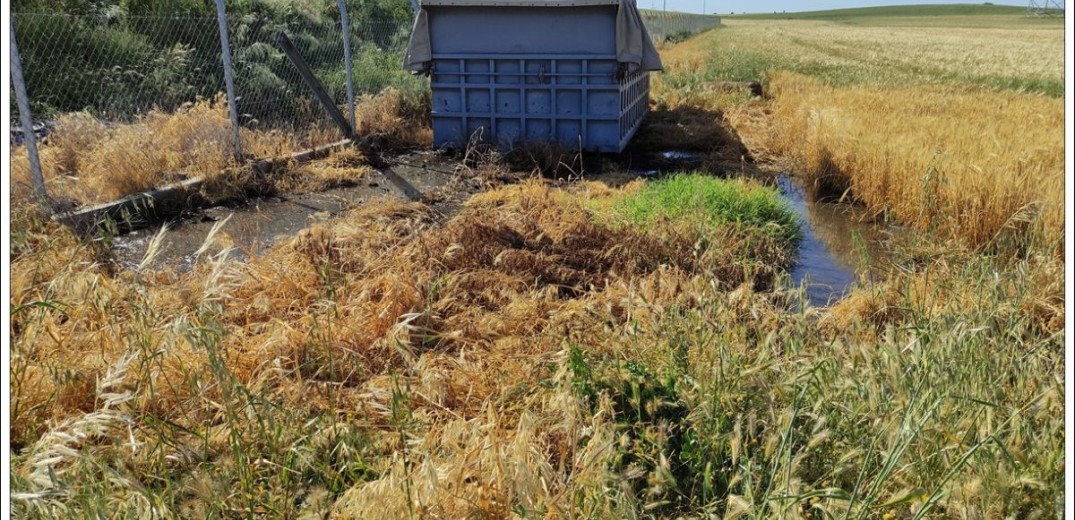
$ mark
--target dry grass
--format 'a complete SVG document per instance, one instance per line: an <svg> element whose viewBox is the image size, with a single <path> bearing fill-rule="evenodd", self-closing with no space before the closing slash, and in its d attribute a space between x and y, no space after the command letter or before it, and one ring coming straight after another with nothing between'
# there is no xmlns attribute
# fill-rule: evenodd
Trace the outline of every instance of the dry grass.
<svg viewBox="0 0 1075 520"><path fill-rule="evenodd" d="M272 191L282 193L292 193L315 192L337 187L352 186L375 171L368 165L369 161L364 153L354 148L345 148L333 153L325 159L288 167L271 177Z"/></svg>
<svg viewBox="0 0 1075 520"><path fill-rule="evenodd" d="M13 221L11 287L13 489L16 514L31 518L96 516L410 518L869 517L1028 518L1052 515L1063 488L1063 296L1059 262L1034 247L1006 263L931 237L902 248L901 272L861 288L829 312L813 309L778 283L791 251L774 234L774 220L716 219L673 189L663 199L641 182L615 189L600 183L559 184L534 179L477 195L448 221L424 205L385 197L310 229L242 265L229 259L225 238L211 233L194 271L113 271L104 239L83 241L21 204ZM913 110L885 104L869 89L777 73L771 80L774 101L749 101L728 113L749 144L764 143L808 165L814 149L830 145L849 182L868 182L861 167L888 171L891 185L914 189L916 148L944 140L945 154L991 153L995 161L1022 156L978 143L959 125L974 102L1005 100L1019 110L1052 100L923 84L908 91L932 96ZM731 157L741 149L712 150L709 139L736 144L722 135L720 103L735 99L705 88L703 73L685 81L671 77L691 62L669 59L673 72L660 95L668 113L693 114L681 128L662 120L675 142ZM906 194L946 194L931 215L944 234L952 215L989 211L999 215L1020 203L979 190L979 201L941 190L939 181L977 190L968 170L929 155L937 189ZM363 174L364 156L349 150L280 180L289 190L319 189ZM421 138L421 124L400 131L387 102L364 119L385 143ZM1006 161L1026 184L1040 183L1051 154ZM91 121L72 119L62 140L73 150L97 147ZM1032 215L1011 220L1048 236L1051 206L1042 202ZM81 168L84 155L47 146L50 168ZM781 122L805 121L800 139L773 129L764 118L766 108ZM863 128L885 124L902 146L887 149ZM762 193L756 184L730 182L720 188ZM861 112L882 110L899 120L877 122ZM979 121L999 139L1020 137ZM1002 184L1011 198L1019 184Z"/></svg>
<svg viewBox="0 0 1075 520"><path fill-rule="evenodd" d="M310 228L291 242L243 265L230 265L220 287L210 284L212 265L185 276L161 273L106 275L88 251L69 238L59 244L29 231L27 239L46 241L25 246L36 253L15 259L12 303L17 309L37 301L60 301L79 313L61 312L62 322L22 323L16 328L17 338L37 338L19 350L20 354L89 375L105 368L123 342L123 329L101 326L136 312L123 303L130 291L148 282L159 286L138 299L164 315L204 303L204 292L227 291L230 302L224 310L230 331L231 368L245 380L252 379L264 357L288 359L313 379L362 380L392 368L430 348L441 353L494 347L500 337L529 336L543 329L547 321L591 295L620 290L623 283L664 272L665 291L674 293L698 262L691 238L685 234L659 240L628 230L613 230L593 224L577 196L533 182L477 196L462 214L435 228L426 207L385 198L356 210L344 221ZM721 283L733 287L746 281L747 273L731 261L743 253L731 248L710 253L725 261L719 268ZM18 386L16 402L48 402L47 396L68 385L59 383ZM340 298L332 303L331 333L311 331L328 286ZM91 400L64 406L54 402L51 411L61 416L93 404ZM39 421L21 420L17 438L24 438L43 425ZM40 247L67 261L61 271L51 261L41 265ZM174 400L158 393L155 406L165 407ZM337 366L359 371L349 375L334 371ZM606 197L617 192L595 185ZM283 348L288 352L265 352L263 348ZM117 315L107 319L108 308Z"/></svg>
<svg viewBox="0 0 1075 520"><path fill-rule="evenodd" d="M383 148L394 148L420 146L430 146L432 142L432 131L429 112L429 100L425 97L418 99L406 96L397 90L389 88L375 95L366 95L356 101L356 117L358 121L355 129L358 136L367 136L377 145Z"/></svg>
<svg viewBox="0 0 1075 520"><path fill-rule="evenodd" d="M1028 514L1048 508L1059 478L1056 364L1057 340L1039 337L1008 293L986 282L964 294L979 305L973 314L960 304L908 309L889 321L848 309L846 321L819 328L812 314L789 312L786 293L755 293L759 262L773 261L763 228L691 225L689 219L646 227L598 225L612 214L595 215L588 207L614 208L643 189L637 184L614 190L600 183L581 183L564 190L533 180L476 196L461 213L441 225L425 205L380 198L335 221L316 225L246 264L230 263L224 253L204 258L193 272L109 272L93 248L47 222L20 215L12 268L14 486L21 515L41 517L105 513L265 517L323 515L339 518L574 516L617 517L694 514L814 517L823 508L833 514L885 511L907 516L926 506L943 516ZM927 490L904 505L881 506L916 486ZM911 293L898 283L889 289L895 306ZM968 469L939 454L969 452ZM862 494L855 505L839 500L837 490ZM1010 336L1039 353L1026 359ZM1012 378L1004 387L987 385L1000 373ZM930 348L903 349L920 341L929 334ZM931 503L933 491L952 493L940 503ZM1020 462L1005 460L995 443Z"/></svg>
<svg viewBox="0 0 1075 520"><path fill-rule="evenodd" d="M106 127L87 114L73 114L60 117L54 133L40 149L46 183L53 196L83 204L104 202L166 184L190 176L216 176L232 165L230 154L231 132L225 104L220 98L198 102L182 108L174 114L151 112L136 122ZM31 186L26 158L21 153L12 156L12 172L16 198L28 195ZM251 148L283 148L283 134L267 134L259 141L261 134L247 133Z"/></svg>
<svg viewBox="0 0 1075 520"><path fill-rule="evenodd" d="M1039 334L1061 335L1065 332L1064 313L1063 265L1048 257L1036 256L1014 268L1014 272L1002 277L996 276L995 265L966 251L955 253L949 250L915 271L891 273L881 282L857 289L830 309L820 321L823 327L837 335L861 335L865 337L875 337L892 327L906 326L917 316L963 315L1003 321L1018 320Z"/></svg>
<svg viewBox="0 0 1075 520"><path fill-rule="evenodd" d="M39 149L47 187L53 197L80 205L106 202L191 177L203 177L213 186L232 186L250 179L241 173L232 155L232 137L226 104L222 98L189 104L174 113L150 112L133 123L105 126L88 114L68 114L59 118L54 132ZM421 110L421 104L390 89L376 96L363 97L357 108L358 133L385 147L401 147L421 145L431 140L428 127L421 118L411 117ZM294 152L340 140L344 137L336 128L323 121L300 132L241 129L244 154L258 158L282 157ZM354 181L360 176L331 165L305 166L301 171L288 172L278 184L282 187L310 190ZM32 193L28 161L24 153L14 153L11 162L14 200L28 199ZM354 163L355 156L347 155L341 161Z"/></svg>
<svg viewBox="0 0 1075 520"><path fill-rule="evenodd" d="M377 466L384 476L357 496L345 495L336 510L360 517L397 516L413 506L449 518L479 510L496 515L523 491L533 506L570 508L564 479L591 479L583 474L547 474L559 480L537 484L542 459L570 456L584 417L569 397L524 396L549 375L545 366L558 358L564 330L598 334L605 319L626 326L674 306L694 305L699 294L714 287L735 288L752 276L741 259L763 238L729 228L722 232L724 248L701 252L688 232L654 235L595 225L582 200L624 196L600 184L585 184L568 192L534 181L475 197L461 214L439 227L425 206L385 198L364 206L338 222L317 226L243 266L212 257L188 275L125 272L112 277L89 250L50 224L27 221L13 265L15 443L34 454L56 451L49 438L91 418L101 416L97 382L123 357L127 387L138 395L122 407L122 419L99 425L56 468L57 481L32 476L29 497L53 487L78 488L64 477L80 473L80 457L109 450L108 435L127 424L133 443L148 442L148 436L167 435L174 447L157 446L153 455L133 453L126 463L149 475L158 464L199 453L226 467L227 439L251 434L247 420L230 417L227 404L238 387L284 405L296 417L366 418L352 425L375 437L378 426L393 423L399 384L407 385L408 414L422 417L421 446L407 437L387 437ZM394 479L412 479L415 466L398 458L415 449L429 453L423 464L440 464L450 477L404 501ZM502 457L522 457L509 469L490 471L472 467L499 450ZM500 447L479 455L459 444L475 434ZM35 454L23 465L30 476L44 471ZM152 417L168 420L167 433L141 422ZM248 496L240 494L219 505L238 508ZM208 425L209 442L183 432L200 431ZM575 456L601 460L593 447ZM179 485L192 487L191 476L180 473ZM607 478L597 461L588 471ZM197 507L220 507L203 496Z"/></svg>
<svg viewBox="0 0 1075 520"><path fill-rule="evenodd" d="M865 25L854 26L823 22L763 23L742 20L732 22L737 30L765 32L763 48L756 48L752 42L741 42L741 49L751 48L762 53L779 55L783 58L814 62L841 69L866 69L875 78L880 70L889 69L893 75L907 75L915 80L928 83L947 80L954 77L967 78L982 78L991 76L1036 77L1053 81L1063 81L1063 55L1054 51L1062 47L1063 35L1061 24L1038 27L1020 27L1001 22L997 26L981 28L954 27L945 25L935 26L906 26L900 27Z"/></svg>
<svg viewBox="0 0 1075 520"><path fill-rule="evenodd" d="M720 31L712 31L665 50L662 57L673 76L686 71L702 74L716 71L718 80L758 80L768 70L789 70L820 77L837 84L874 83L902 85L943 84L983 85L1016 90L1045 91L1055 97L1062 95L1063 75L1063 33L1061 24L1025 27L1001 24L984 28L948 26L941 17L934 26L886 26L883 19L854 25L821 21L728 19ZM669 82L667 77L657 76L655 90L666 95L688 96L693 93L679 85L662 93Z"/></svg>

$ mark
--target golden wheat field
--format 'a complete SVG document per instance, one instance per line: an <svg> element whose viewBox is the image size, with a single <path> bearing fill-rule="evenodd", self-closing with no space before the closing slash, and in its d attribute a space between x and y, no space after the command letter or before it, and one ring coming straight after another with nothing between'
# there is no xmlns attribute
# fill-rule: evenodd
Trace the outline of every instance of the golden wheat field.
<svg viewBox="0 0 1075 520"><path fill-rule="evenodd" d="M977 247L1011 239L1014 233L1060 255L1063 232L1063 99L1055 94L1063 83L1063 33L1061 24L1023 26L1007 17L987 27L855 25L811 20L730 20L726 29L710 32L665 53L673 85L657 89L667 103L698 103L699 97L722 102L704 88L689 88L720 76L753 75L766 80L771 103L729 109L729 118L754 150L794 160L794 166L813 178L819 189L850 194L873 210L919 230L934 229Z"/></svg>
<svg viewBox="0 0 1075 520"><path fill-rule="evenodd" d="M699 170L626 183L616 165L578 179L552 179L496 155L466 154L453 176L475 176L483 188L449 211L429 202L377 197L278 242L259 255L236 256L221 222L208 233L189 271L153 262L167 231L156 233L137 269L118 262L109 232L81 236L53 221L28 197L13 198L10 285L12 509L19 518L785 518L789 519L1054 518L1064 503L1064 313L1062 100L1049 89L1061 79L1057 27L966 14L921 25L890 16L846 22L728 19L725 26L661 48L667 70L654 80L654 112L633 146L657 151L676 145L700 154ZM49 187L85 205L170 181L173 171L222 176L217 186L254 182L227 154L227 117L219 103L204 102L99 132L86 116L65 115L42 150ZM833 306L816 307L790 279L806 226L767 179L784 170L892 228L885 261ZM429 146L430 130L417 101L391 91L363 102L358 133L386 148ZM322 189L371 176L379 161L366 147L276 172L267 180L280 194ZM294 136L268 132L246 136L258 154L276 155L300 145ZM723 83L760 80L766 96L754 98ZM190 137L197 124L220 130L213 143ZM27 177L24 157L11 158L16 189ZM334 140L336 135L309 132L307 139ZM556 156L554 169L574 160Z"/></svg>
<svg viewBox="0 0 1075 520"><path fill-rule="evenodd" d="M839 76L847 78L860 75L865 79L883 82L912 81L926 83L941 83L950 79L996 76L1029 76L1043 80L1062 81L1064 56L1062 50L1064 38L1062 25L1057 23L1040 26L1019 26L1017 20L1006 19L986 27L951 27L941 22L936 25L921 24L921 18L902 26L856 25L814 20L755 20L730 18L719 34L713 33L707 37L720 39L720 53L744 52L837 70ZM671 54L672 59L678 61L680 52L697 53L713 45L702 37Z"/></svg>

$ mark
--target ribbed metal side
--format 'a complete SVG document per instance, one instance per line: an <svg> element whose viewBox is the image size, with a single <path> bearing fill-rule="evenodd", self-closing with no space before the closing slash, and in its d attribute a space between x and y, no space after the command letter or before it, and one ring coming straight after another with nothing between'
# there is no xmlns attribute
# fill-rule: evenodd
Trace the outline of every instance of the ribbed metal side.
<svg viewBox="0 0 1075 520"><path fill-rule="evenodd" d="M506 150L523 142L556 142L566 147L599 152L621 152L636 131L648 108L649 72L636 72L620 78L619 64L612 55L576 55L434 54L432 77L432 108L434 144L439 147L464 147L473 137Z"/></svg>
<svg viewBox="0 0 1075 520"><path fill-rule="evenodd" d="M621 83L620 142L618 151L622 151L637 131L648 111L649 105L649 85L650 73L646 71L637 71L626 76Z"/></svg>

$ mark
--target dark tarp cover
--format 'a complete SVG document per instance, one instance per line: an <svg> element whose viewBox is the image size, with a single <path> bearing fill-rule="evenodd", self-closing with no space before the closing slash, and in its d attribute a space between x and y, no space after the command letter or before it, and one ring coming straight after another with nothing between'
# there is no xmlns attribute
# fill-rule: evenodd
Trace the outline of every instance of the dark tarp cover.
<svg viewBox="0 0 1075 520"><path fill-rule="evenodd" d="M634 0L619 0L616 22L616 40L617 60L625 65L630 73L639 70L655 71L664 69L660 57L643 22ZM432 60L432 49L427 11L423 7L416 16L404 64L404 69L415 73L428 73ZM473 0L461 2L456 0L450 5L484 5L489 7L511 5L512 0ZM578 3L560 0L548 0L540 5L552 7L569 7ZM521 1L519 5L536 6L536 2L528 0L524 5ZM432 6L434 2L426 2Z"/></svg>

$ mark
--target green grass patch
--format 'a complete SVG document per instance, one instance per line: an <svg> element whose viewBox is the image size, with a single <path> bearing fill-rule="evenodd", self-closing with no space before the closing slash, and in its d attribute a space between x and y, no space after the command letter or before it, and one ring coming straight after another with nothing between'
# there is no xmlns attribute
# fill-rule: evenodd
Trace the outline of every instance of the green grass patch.
<svg viewBox="0 0 1075 520"><path fill-rule="evenodd" d="M613 215L626 222L644 227L669 220L695 223L703 226L728 223L759 229L791 246L796 246L801 239L802 233L799 221L784 199L773 189L745 180L726 180L695 173L677 175L648 184L638 192L613 204Z"/></svg>

